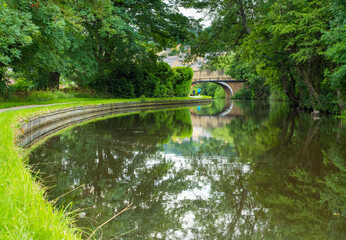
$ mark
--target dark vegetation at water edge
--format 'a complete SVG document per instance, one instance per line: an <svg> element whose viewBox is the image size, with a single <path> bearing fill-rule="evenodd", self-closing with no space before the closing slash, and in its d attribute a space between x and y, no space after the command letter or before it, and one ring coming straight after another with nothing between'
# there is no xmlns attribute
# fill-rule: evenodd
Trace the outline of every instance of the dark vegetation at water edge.
<svg viewBox="0 0 346 240"><path fill-rule="evenodd" d="M212 20L211 26L198 33L198 37L191 43L191 57L206 56L214 60L218 59L227 60L223 64L229 75L237 79L247 79L247 88L237 97L251 99L266 98L287 100L296 108L314 109L331 112L337 114L345 110L346 74L346 6L344 0L292 0L288 1L276 0L263 1L247 0L211 0L207 1L195 0L178 0L186 7L192 7L207 11Z"/></svg>

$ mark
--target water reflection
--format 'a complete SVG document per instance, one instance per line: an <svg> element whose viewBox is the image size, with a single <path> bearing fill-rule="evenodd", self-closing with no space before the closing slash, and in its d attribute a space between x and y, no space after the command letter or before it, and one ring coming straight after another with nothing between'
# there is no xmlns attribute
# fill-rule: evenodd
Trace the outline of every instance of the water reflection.
<svg viewBox="0 0 346 240"><path fill-rule="evenodd" d="M71 129L50 139L31 154L30 162L39 168L48 185L54 186L50 193L51 200L81 185L82 187L58 200L60 206L73 202L73 209L80 209L81 217L76 224L81 227L94 229L133 201L133 208L106 225L97 237L104 239L120 238L125 239L334 239L341 239L346 233L345 213L346 153L345 129L330 119L324 118L314 122L309 115L298 115L281 104L275 106L257 102L233 103L232 110L227 115L219 116L232 105L217 101L212 107L138 114L110 119Z"/></svg>

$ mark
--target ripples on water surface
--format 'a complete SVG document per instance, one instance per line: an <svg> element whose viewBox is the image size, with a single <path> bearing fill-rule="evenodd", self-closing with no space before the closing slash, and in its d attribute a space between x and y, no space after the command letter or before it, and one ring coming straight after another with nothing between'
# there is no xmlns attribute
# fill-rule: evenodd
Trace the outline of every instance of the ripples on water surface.
<svg viewBox="0 0 346 240"><path fill-rule="evenodd" d="M69 129L51 138L32 152L29 162L39 171L47 186L53 186L49 191L49 198L54 199L82 185L76 190L60 198L56 204L61 207L73 202L71 210L78 209L80 217L77 222L78 227L93 230L132 202L132 208L104 226L95 237L105 239L346 239L346 130L338 122L330 118L322 117L318 120L313 120L310 115L293 112L280 103L271 105L257 102L234 102L226 104L222 101L217 101L208 107L195 107L187 109L146 112L95 122Z"/></svg>

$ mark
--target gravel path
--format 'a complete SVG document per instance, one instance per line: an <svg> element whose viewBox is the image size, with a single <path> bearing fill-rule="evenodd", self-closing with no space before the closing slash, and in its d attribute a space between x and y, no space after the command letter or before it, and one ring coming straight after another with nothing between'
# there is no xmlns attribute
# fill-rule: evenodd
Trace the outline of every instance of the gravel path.
<svg viewBox="0 0 346 240"><path fill-rule="evenodd" d="M0 113L7 111L12 111L16 110L32 108L39 107L52 106L57 105L61 105L66 104L77 103L75 102L69 102L65 103L56 103L52 104L36 105L30 105L14 107L8 108L0 109ZM200 98L203 96L190 96L190 98Z"/></svg>
<svg viewBox="0 0 346 240"><path fill-rule="evenodd" d="M52 106L57 105L61 105L66 104L77 103L75 102L69 102L67 103L56 103L52 104L38 105L31 105L21 106L8 108L2 109L0 109L0 113L7 111L12 111L16 110L25 109L39 107Z"/></svg>

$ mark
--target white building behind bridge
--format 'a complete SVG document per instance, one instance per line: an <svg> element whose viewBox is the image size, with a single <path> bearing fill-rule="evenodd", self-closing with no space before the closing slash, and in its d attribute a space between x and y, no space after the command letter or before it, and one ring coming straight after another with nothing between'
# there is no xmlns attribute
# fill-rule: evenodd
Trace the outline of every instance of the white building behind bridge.
<svg viewBox="0 0 346 240"><path fill-rule="evenodd" d="M205 59L201 58L199 58L195 61L191 63L188 63L184 62L184 61L186 54L184 53L182 53L178 56L165 56L162 60L162 61L167 63L168 64L173 68L178 67L190 67L195 71L201 70L203 66L207 61Z"/></svg>

